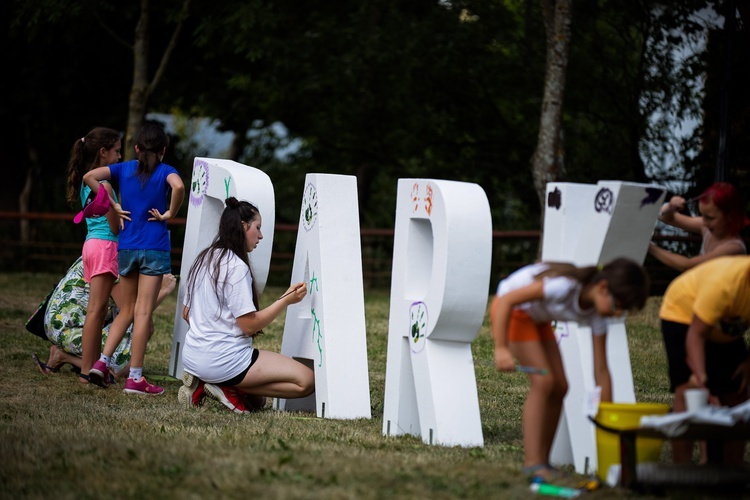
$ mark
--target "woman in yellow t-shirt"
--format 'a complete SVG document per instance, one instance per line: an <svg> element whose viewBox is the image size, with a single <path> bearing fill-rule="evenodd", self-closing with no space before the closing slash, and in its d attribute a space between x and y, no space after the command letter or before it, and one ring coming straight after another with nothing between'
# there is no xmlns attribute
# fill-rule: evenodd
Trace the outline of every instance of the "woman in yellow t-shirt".
<svg viewBox="0 0 750 500"><path fill-rule="evenodd" d="M686 411L684 391L690 388L704 387L709 389L712 402L731 407L746 401L750 393L750 361L744 335L750 324L750 256L729 256L712 259L681 274L669 286L664 296L659 315L667 354L671 389L675 393L674 412ZM673 458L676 463L688 463L692 457L692 441L673 441ZM744 442L726 443L724 459L726 463L741 464L744 456Z"/></svg>

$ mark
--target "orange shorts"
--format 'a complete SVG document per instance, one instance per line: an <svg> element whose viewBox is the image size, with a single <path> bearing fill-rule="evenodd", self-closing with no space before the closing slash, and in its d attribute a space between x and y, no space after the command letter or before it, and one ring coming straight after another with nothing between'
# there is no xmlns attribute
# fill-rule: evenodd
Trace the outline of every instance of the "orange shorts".
<svg viewBox="0 0 750 500"><path fill-rule="evenodd" d="M513 309L508 327L508 342L520 342L535 341L539 342L556 341L551 323L535 323L533 319L524 311L517 309ZM494 298L491 307L491 318L493 317L497 302L497 297Z"/></svg>

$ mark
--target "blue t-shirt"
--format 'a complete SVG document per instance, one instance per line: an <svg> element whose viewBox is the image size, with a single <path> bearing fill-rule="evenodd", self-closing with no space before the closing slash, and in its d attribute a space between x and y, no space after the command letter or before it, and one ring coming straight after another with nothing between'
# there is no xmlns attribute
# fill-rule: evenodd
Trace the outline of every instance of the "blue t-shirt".
<svg viewBox="0 0 750 500"><path fill-rule="evenodd" d="M170 186L166 179L171 174L178 174L177 170L171 166L163 163L158 164L153 173L144 183L137 174L138 160L132 160L109 166L112 179L118 181L122 199L121 203L123 210L130 212L131 221L124 220L124 229L120 230L119 241L119 250L151 250L170 251L170 242L166 221L147 221L151 216L148 211L153 208L157 209L161 214L167 210L167 196Z"/></svg>
<svg viewBox="0 0 750 500"><path fill-rule="evenodd" d="M102 216L85 218L87 230L86 240L93 239L98 239L118 242L118 236L111 231L106 215ZM92 190L83 182L80 191L80 196L82 207ZM117 201L117 195L113 192L114 199ZM101 185L99 189L105 189Z"/></svg>

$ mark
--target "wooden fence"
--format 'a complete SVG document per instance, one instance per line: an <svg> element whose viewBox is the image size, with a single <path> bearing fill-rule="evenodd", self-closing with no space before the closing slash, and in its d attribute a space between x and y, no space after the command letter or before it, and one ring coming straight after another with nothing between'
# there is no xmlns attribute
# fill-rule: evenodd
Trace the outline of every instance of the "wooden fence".
<svg viewBox="0 0 750 500"><path fill-rule="evenodd" d="M72 222L73 214L0 212L0 272L21 271L63 273L72 262L79 256L85 234L85 225L76 225ZM495 288L499 279L521 266L537 259L540 232L535 230L521 231L493 231L493 253L490 291ZM363 276L366 287L386 289L390 288L394 229L362 228L361 233ZM287 286L290 280L296 240L297 225L285 224L276 224L271 262L270 285ZM661 294L666 285L678 274L649 256L645 264L651 277L653 294ZM168 222L172 239L172 267L175 274L180 274L185 218L175 218ZM681 245L688 251L697 251L698 237L655 235L654 239ZM20 238L22 224L26 225L25 231L29 236L28 241L22 242Z"/></svg>

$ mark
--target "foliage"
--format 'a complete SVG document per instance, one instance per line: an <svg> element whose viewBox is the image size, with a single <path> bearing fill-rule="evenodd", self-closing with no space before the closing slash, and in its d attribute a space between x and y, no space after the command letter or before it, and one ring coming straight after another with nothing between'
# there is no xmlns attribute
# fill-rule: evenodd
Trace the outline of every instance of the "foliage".
<svg viewBox="0 0 750 500"><path fill-rule="evenodd" d="M265 170L273 179L280 205L279 222L294 222L306 172L326 172L358 176L362 226L392 226L397 178L406 177L446 178L480 183L489 196L495 229L534 229L540 217L529 164L536 141L545 62L545 38L539 3L535 0L462 0L453 2L380 0L313 3L298 1L192 0L186 24L160 85L150 99L150 111L213 119L237 136L230 157ZM703 182L714 163L717 117L673 150L673 122L680 117L715 116L720 85L722 44L718 38L694 57L678 61L671 52L678 41L699 39L702 32L693 16L716 0L582 0L574 2L573 29L564 108L565 174L560 180L585 182L609 179L662 182L683 174L666 161L671 158L688 171L688 180ZM70 211L63 201L64 165L72 142L96 124L125 129L133 70L132 41L140 5L109 0L9 0L0 6L6 37L3 65L16 71L1 83L6 102L0 116L11 128L3 137L9 169L2 209L11 210L27 169L34 171L33 211ZM153 2L150 59L154 71L169 41L181 0ZM742 84L732 89L730 161L732 172L745 171L747 129ZM194 148L186 144L166 156L186 176L190 176ZM735 79L745 81L747 51L736 50ZM294 153L280 159L274 149L295 140ZM707 69L706 98L692 82ZM736 47L747 37L746 25L739 21ZM273 135L272 124L283 123L289 135ZM707 154L692 161L689 155L697 147Z"/></svg>

